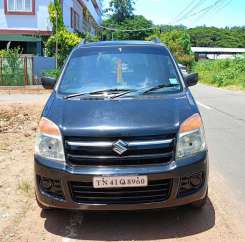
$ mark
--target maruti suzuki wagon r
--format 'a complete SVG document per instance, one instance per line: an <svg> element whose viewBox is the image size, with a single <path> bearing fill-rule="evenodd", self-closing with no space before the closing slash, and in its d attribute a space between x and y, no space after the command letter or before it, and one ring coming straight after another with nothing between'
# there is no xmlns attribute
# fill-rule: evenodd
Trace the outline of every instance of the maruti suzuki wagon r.
<svg viewBox="0 0 245 242"><path fill-rule="evenodd" d="M197 84L198 75L194 73L185 75L181 74L178 65L169 50L164 44L144 41L113 41L109 42L82 43L73 49L58 80L48 77L42 77L42 83L45 88L54 89L45 106L39 124L34 156L35 166L36 197L39 205L42 209L55 208L85 210L130 210L164 208L190 204L195 207L201 207L205 204L208 194L208 153L204 135L203 123L197 105L188 87Z"/></svg>

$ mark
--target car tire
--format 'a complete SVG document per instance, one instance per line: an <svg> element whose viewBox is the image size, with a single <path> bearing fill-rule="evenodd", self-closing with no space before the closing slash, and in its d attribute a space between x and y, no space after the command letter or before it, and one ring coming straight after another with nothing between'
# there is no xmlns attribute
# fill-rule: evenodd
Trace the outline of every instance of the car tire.
<svg viewBox="0 0 245 242"><path fill-rule="evenodd" d="M191 205L193 208L199 209L203 208L206 203L207 203L208 197L208 188L205 196L203 199L193 202Z"/></svg>

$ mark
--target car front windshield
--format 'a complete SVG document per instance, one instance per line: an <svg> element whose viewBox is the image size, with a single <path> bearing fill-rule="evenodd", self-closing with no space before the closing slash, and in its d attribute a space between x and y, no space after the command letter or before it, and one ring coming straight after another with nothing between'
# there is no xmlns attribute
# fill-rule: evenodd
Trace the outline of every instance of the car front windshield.
<svg viewBox="0 0 245 242"><path fill-rule="evenodd" d="M79 48L73 52L67 65L58 88L59 93L66 95L78 93L88 93L103 90L132 90L136 91L141 89L154 87L160 85L165 85L165 87L156 91L164 93L169 92L177 92L181 91L182 86L177 72L172 59L166 49L162 47L154 47L142 46L138 47L134 46L127 46L125 47L95 47L87 48L85 47Z"/></svg>

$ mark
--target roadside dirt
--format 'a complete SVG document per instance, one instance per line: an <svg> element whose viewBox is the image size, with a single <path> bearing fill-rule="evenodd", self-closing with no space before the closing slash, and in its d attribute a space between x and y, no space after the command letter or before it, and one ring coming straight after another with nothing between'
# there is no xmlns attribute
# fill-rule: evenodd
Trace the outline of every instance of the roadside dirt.
<svg viewBox="0 0 245 242"><path fill-rule="evenodd" d="M88 213L54 210L46 212L41 211L35 203L33 179L33 157L35 133L41 110L44 102L39 102L31 103L26 102L22 103L0 104L0 241L12 242L19 241L24 242L28 241L32 242L47 241L74 241L78 240L87 241L197 241L245 241L244 225L241 221L239 210L245 210L245 204L238 204L234 199L228 184L225 183L225 180L212 166L210 174L210 191L209 200L206 206L201 210L197 210L186 207L176 209L161 211L150 212L104 213Z"/></svg>
<svg viewBox="0 0 245 242"><path fill-rule="evenodd" d="M13 236L14 231L12 231L13 226L17 226L32 203L33 197L33 147L36 129L42 106L41 104L14 104L8 105L2 104L0 108L0 198L0 241L9 237Z"/></svg>
<svg viewBox="0 0 245 242"><path fill-rule="evenodd" d="M50 93L50 90L45 89L41 86L38 85L34 86L36 85L32 86L15 87L1 86L0 87L0 94L32 94L46 94Z"/></svg>

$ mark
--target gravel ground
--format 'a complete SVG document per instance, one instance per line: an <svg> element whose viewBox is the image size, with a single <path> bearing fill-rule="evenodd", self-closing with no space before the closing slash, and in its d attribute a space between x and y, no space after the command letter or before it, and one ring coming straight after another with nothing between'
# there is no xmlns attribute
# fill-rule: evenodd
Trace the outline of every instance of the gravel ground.
<svg viewBox="0 0 245 242"><path fill-rule="evenodd" d="M36 205L34 196L33 167L33 154L36 126L46 97L41 97L39 101L33 102L26 100L22 102L2 102L0 108L0 223L0 241L36 241L93 241L209 241L245 241L245 227L240 218L239 209L244 209L244 205L236 201L224 177L215 169L210 170L210 190L209 201L202 210L197 210L186 207L175 209L151 212L97 213L86 213L56 210L44 212Z"/></svg>

